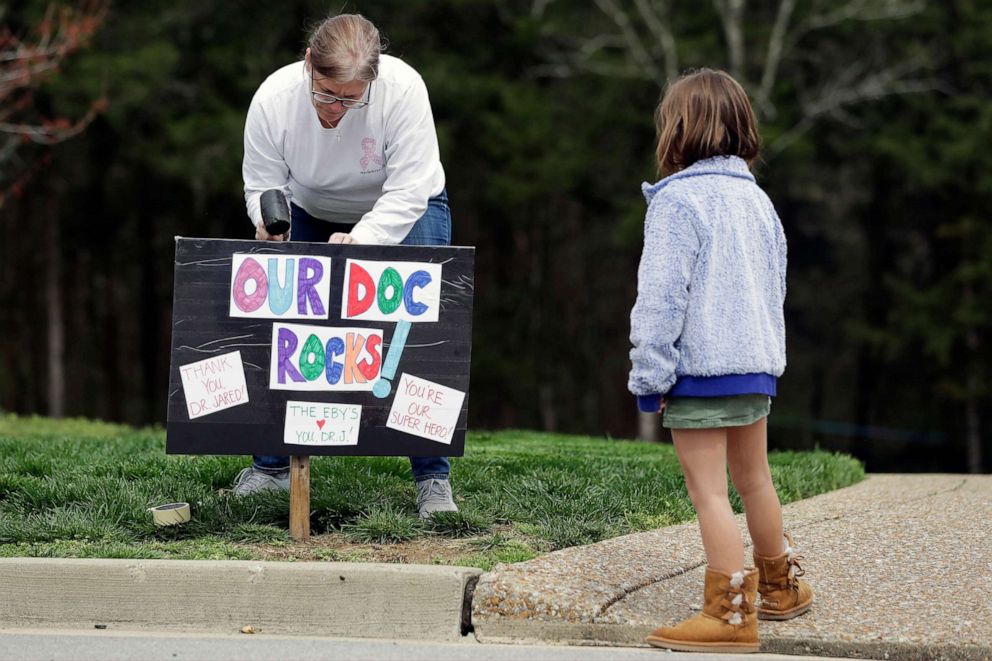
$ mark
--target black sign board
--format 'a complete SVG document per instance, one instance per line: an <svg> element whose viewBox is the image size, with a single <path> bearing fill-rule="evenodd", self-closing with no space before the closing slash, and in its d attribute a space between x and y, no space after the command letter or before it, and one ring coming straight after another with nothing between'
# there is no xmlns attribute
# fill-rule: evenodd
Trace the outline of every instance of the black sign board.
<svg viewBox="0 0 992 661"><path fill-rule="evenodd" d="M474 282L474 247L377 246L177 238L171 364L167 419L167 453L180 454L341 455L462 456L467 417Z"/></svg>

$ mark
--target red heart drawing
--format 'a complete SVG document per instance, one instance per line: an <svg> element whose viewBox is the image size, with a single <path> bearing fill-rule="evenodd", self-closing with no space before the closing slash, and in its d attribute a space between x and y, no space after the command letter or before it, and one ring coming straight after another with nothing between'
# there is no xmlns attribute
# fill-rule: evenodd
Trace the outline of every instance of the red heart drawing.
<svg viewBox="0 0 992 661"><path fill-rule="evenodd" d="M317 423L318 428L322 429L326 421L325 419L319 419L321 420L316 420L316 425Z"/></svg>

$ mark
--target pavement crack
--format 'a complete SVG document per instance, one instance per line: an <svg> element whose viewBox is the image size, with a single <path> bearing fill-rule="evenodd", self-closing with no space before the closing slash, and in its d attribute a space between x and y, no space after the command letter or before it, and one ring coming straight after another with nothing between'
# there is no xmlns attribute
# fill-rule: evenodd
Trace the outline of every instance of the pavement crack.
<svg viewBox="0 0 992 661"><path fill-rule="evenodd" d="M601 605L596 612L596 617L604 616L613 606L639 591L658 583L681 576L698 568L706 566L708 562L704 559L695 564L684 566L661 576L648 579L621 591ZM852 512L836 512L816 519L808 520L788 527L787 529L798 530L807 529L827 522L839 520L853 520L867 516L874 516L873 512L865 510L859 510ZM962 478L956 484L943 488L929 490L925 493L904 499L900 499L899 503L912 503L961 490L967 482L967 478ZM750 548L752 544L745 542L745 548ZM893 503L886 503L884 507L891 507ZM866 480L860 484L868 484Z"/></svg>
<svg viewBox="0 0 992 661"><path fill-rule="evenodd" d="M947 490L948 492L953 491L957 491L963 489L963 488L968 481L968 478L962 478L960 482L954 487Z"/></svg>
<svg viewBox="0 0 992 661"><path fill-rule="evenodd" d="M636 592L649 587L657 583L681 576L695 569L706 566L706 560L705 559L693 565L687 565L658 577L647 580L620 591L613 597L604 603L597 609L596 616L602 616L614 606ZM789 527L793 530L801 530L813 527L829 521L846 520L854 519L866 516L868 513L862 510L857 512L845 512L835 513L815 519L805 521ZM963 488L968 479L964 477L954 485L936 489L899 501L903 503L910 503L957 491ZM751 544L745 541L744 548L750 548ZM893 505L888 502L887 507Z"/></svg>
<svg viewBox="0 0 992 661"><path fill-rule="evenodd" d="M678 577L708 564L704 560L690 566L685 566L656 578L649 579L622 591L599 607L596 616L603 616L614 605L636 592L663 581Z"/></svg>
<svg viewBox="0 0 992 661"><path fill-rule="evenodd" d="M786 527L787 530L803 530L829 521L846 520L854 520L875 515L875 509L866 508L853 511L834 512L821 518L808 520ZM934 489L918 495L901 499L897 502L901 504L918 502L941 495L962 490L969 478L963 478L954 485L943 488ZM880 505L885 509L890 509L894 504L890 502ZM868 483L867 480L848 488L855 488ZM829 497L837 491L819 495ZM800 503L807 499L794 502Z"/></svg>

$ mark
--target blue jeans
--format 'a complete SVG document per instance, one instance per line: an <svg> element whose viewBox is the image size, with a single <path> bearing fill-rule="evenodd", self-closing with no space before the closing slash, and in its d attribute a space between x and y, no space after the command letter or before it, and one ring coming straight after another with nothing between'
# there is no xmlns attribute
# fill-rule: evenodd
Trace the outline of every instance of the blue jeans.
<svg viewBox="0 0 992 661"><path fill-rule="evenodd" d="M451 218L446 189L437 196L429 199L427 211L414 225L401 245L450 245L451 237ZM292 219L291 240L313 242L327 242L332 233L339 232L348 233L354 225L345 223L334 223L314 218L296 205L291 205ZM435 457L410 457L412 473L416 481L431 479L447 479L450 472L450 463L447 457L437 456ZM253 456L254 467L265 472L278 472L288 469L290 459L286 456Z"/></svg>

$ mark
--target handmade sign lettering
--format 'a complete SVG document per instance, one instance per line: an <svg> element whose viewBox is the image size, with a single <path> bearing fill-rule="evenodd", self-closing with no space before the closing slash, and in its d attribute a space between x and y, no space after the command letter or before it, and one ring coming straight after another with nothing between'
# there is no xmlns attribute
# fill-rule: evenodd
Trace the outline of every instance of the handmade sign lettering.
<svg viewBox="0 0 992 661"><path fill-rule="evenodd" d="M383 366L380 373L380 377L373 387L373 394L380 399L388 397L392 388L390 380L394 378L411 326L409 321L399 321L396 325Z"/></svg>
<svg viewBox="0 0 992 661"><path fill-rule="evenodd" d="M326 446L354 446L358 444L362 405L316 402L287 401L284 435L284 443L293 445Z"/></svg>
<svg viewBox="0 0 992 661"><path fill-rule="evenodd" d="M354 327L328 327L295 325L275 323L273 327L270 378L270 389L309 391L344 390L371 391L379 374L381 365L382 331L378 329Z"/></svg>
<svg viewBox="0 0 992 661"><path fill-rule="evenodd" d="M473 248L341 245L178 238L177 242L172 348L166 446L169 453L206 454L310 455L331 454L424 456L463 454L466 427L471 341L474 252Z"/></svg>
<svg viewBox="0 0 992 661"><path fill-rule="evenodd" d="M393 429L420 436L429 440L450 445L465 393L448 387L403 373L399 381L399 387L389 414L387 426Z"/></svg>
<svg viewBox="0 0 992 661"><path fill-rule="evenodd" d="M230 353L181 366L180 373L189 417L193 419L250 402L249 401L240 351Z"/></svg>
<svg viewBox="0 0 992 661"><path fill-rule="evenodd" d="M345 298L342 305L341 318L380 321L438 322L440 306L441 264L370 261L349 259L346 266Z"/></svg>
<svg viewBox="0 0 992 661"><path fill-rule="evenodd" d="M329 258L297 255L267 255L237 254L232 256L230 317L302 319L328 317L331 264Z"/></svg>

